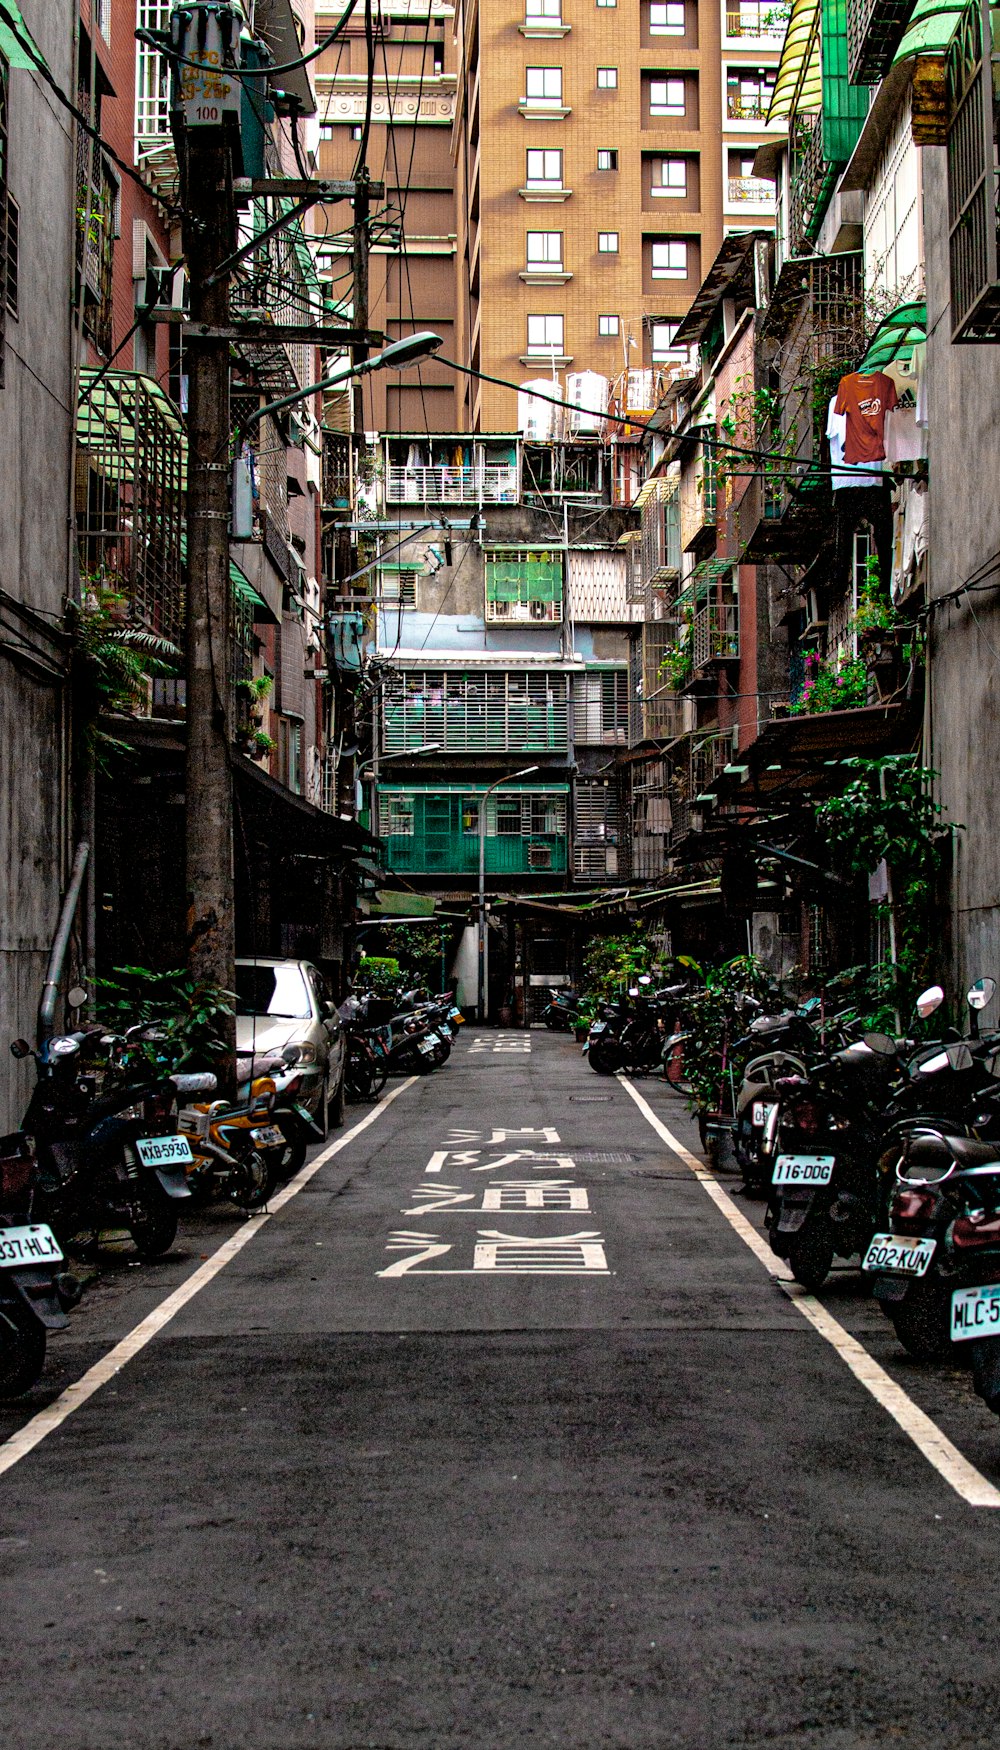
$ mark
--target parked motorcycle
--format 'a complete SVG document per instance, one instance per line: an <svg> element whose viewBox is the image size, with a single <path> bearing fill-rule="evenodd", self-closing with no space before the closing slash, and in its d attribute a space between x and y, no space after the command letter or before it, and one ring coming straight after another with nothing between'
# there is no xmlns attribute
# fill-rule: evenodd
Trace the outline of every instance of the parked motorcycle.
<svg viewBox="0 0 1000 1750"><path fill-rule="evenodd" d="M194 1102L180 1109L179 1125L191 1148L190 1185L193 1194L202 1202L221 1195L249 1213L264 1206L280 1177L289 1144L281 1129L273 1122L276 1088L273 1078L265 1075L252 1080L245 1100L234 1102L222 1100ZM209 1073L199 1078L201 1086L195 1091L209 1093L216 1088L216 1078Z"/></svg>
<svg viewBox="0 0 1000 1750"><path fill-rule="evenodd" d="M137 1028L122 1036L104 1035L100 1029L44 1038L36 1052L23 1040L15 1041L11 1051L19 1058L33 1057L38 1075L22 1128L33 1139L39 1163L33 1210L50 1225L63 1245L86 1236L96 1241L104 1230L126 1228L143 1257L157 1258L170 1249L177 1235L177 1203L189 1195L186 1173L190 1152L177 1124L177 1087L174 1081L143 1064L122 1070L129 1046L142 1029ZM107 1059L99 1092L99 1059Z"/></svg>
<svg viewBox="0 0 1000 1750"><path fill-rule="evenodd" d="M42 1373L49 1331L67 1328L67 1313L80 1299L80 1283L64 1269L63 1251L49 1225L32 1219L38 1165L29 1139L22 1131L0 1138L0 1398L13 1398L26 1392Z"/></svg>
<svg viewBox="0 0 1000 1750"><path fill-rule="evenodd" d="M549 987L550 1000L542 1011L541 1019L550 1030L568 1032L573 1031L579 1019L579 996L575 990L567 987Z"/></svg>

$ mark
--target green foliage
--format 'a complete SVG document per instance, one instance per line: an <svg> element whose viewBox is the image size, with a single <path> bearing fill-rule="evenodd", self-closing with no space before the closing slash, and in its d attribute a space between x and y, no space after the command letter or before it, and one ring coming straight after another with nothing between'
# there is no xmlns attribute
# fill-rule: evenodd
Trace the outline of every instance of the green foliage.
<svg viewBox="0 0 1000 1750"><path fill-rule="evenodd" d="M362 955L358 970L357 982L360 988L371 991L378 995L392 996L401 984L401 969L399 961L395 957Z"/></svg>
<svg viewBox="0 0 1000 1750"><path fill-rule="evenodd" d="M157 1040L139 1046L132 1051L163 1070L211 1068L214 1060L226 1051L226 1023L233 1014L233 994L213 984L196 982L184 968L158 973L138 966L113 967L111 977L95 979L97 1017L111 1031L120 1033L139 1024L156 1028Z"/></svg>
<svg viewBox="0 0 1000 1750"><path fill-rule="evenodd" d="M881 1000L907 1013L918 990L931 981L932 956L939 938L934 922L937 887L953 826L944 820L942 806L933 799L932 786L936 773L919 765L913 755L896 755L874 760L856 759L845 762L856 774L843 793L817 807L817 824L828 845L832 866L840 873L859 879L868 877L884 859L891 873L896 919L898 974L894 980L890 967L881 980L894 984L891 993L880 990Z"/></svg>
<svg viewBox="0 0 1000 1750"><path fill-rule="evenodd" d="M853 621L855 632L862 633L893 628L899 621L899 615L886 596L881 585L879 560L873 553L866 561L866 580L859 597L858 607Z"/></svg>
<svg viewBox="0 0 1000 1750"><path fill-rule="evenodd" d="M76 622L74 687L77 707L85 727L84 733L91 756L105 764L110 754L130 751L126 743L98 726L103 713L135 714L146 705L148 677L177 675L183 654L172 642L128 621L126 597L111 589L99 586L90 589Z"/></svg>
<svg viewBox="0 0 1000 1750"><path fill-rule="evenodd" d="M739 1087L743 1065L750 1048L734 1057L733 1046L746 1033L746 1023L739 1013L736 998L743 994L763 998L770 986L770 974L755 956L743 955L706 971L703 988L688 1001L684 1022L683 1071L693 1109L731 1111L733 1086Z"/></svg>
<svg viewBox="0 0 1000 1750"><path fill-rule="evenodd" d="M592 941L584 956L584 989L588 997L607 1000L618 996L632 986L641 974L652 973L656 964L654 951L641 925L635 925L628 933L618 936L599 937Z"/></svg>
<svg viewBox="0 0 1000 1750"><path fill-rule="evenodd" d="M392 928L391 941L395 957L403 971L405 981L437 991L441 976L441 953L439 932L432 929L403 925Z"/></svg>
<svg viewBox="0 0 1000 1750"><path fill-rule="evenodd" d="M839 667L826 663L814 652L810 652L805 658L805 678L801 695L790 707L790 715L811 714L864 705L867 698L867 673L864 663L857 659L841 663Z"/></svg>

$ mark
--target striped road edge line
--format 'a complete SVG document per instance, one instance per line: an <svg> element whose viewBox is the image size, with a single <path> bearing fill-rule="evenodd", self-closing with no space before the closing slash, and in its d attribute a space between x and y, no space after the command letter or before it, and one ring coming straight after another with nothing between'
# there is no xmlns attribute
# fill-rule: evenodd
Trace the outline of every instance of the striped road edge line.
<svg viewBox="0 0 1000 1750"><path fill-rule="evenodd" d="M868 1352L817 1299L795 1284L788 1266L777 1257L714 1176L669 1130L626 1076L617 1077L653 1129L680 1160L692 1171L732 1228L778 1282L803 1318L829 1343L853 1375L892 1418L949 1486L971 1507L1000 1508L1000 1491L982 1475Z"/></svg>
<svg viewBox="0 0 1000 1750"><path fill-rule="evenodd" d="M269 1203L265 1211L252 1216L177 1288L81 1377L66 1388L53 1403L33 1416L25 1426L0 1446L0 1476L11 1469L62 1424L137 1355L192 1300L261 1232L262 1228L290 1202L326 1164L378 1119L388 1106L419 1078L410 1077L381 1099L372 1111L307 1163Z"/></svg>

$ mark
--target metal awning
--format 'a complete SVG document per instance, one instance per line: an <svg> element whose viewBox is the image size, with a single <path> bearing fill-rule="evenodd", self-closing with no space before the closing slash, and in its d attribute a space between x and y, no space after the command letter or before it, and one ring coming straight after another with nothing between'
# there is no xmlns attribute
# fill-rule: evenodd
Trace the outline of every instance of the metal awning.
<svg viewBox="0 0 1000 1750"><path fill-rule="evenodd" d="M751 290L750 259L755 241L772 236L770 232L752 230L728 236L725 240L674 337L672 345L690 345L700 341L713 318L720 299L734 294L738 282L744 274L747 279L747 290Z"/></svg>
<svg viewBox="0 0 1000 1750"><path fill-rule="evenodd" d="M248 837L273 850L293 857L297 855L351 861L360 852L381 849L381 842L354 821L345 821L318 808L303 797L295 794L243 756L233 753L232 764L236 794L241 812L242 826Z"/></svg>
<svg viewBox="0 0 1000 1750"><path fill-rule="evenodd" d="M786 121L799 112L818 114L822 108L822 88L820 50L820 0L793 0L779 63L776 81L767 116L767 123Z"/></svg>
<svg viewBox="0 0 1000 1750"><path fill-rule="evenodd" d="M89 366L80 372L80 391L77 409L77 440L81 449L87 452L93 466L106 478L132 482L137 457L152 444L156 447L156 461L164 461L174 482L183 490L186 468L187 437L181 414L168 394L155 379L138 373L115 370L102 372ZM173 479L179 461L179 474Z"/></svg>
<svg viewBox="0 0 1000 1750"><path fill-rule="evenodd" d="M942 0L916 0L909 24L893 60L894 67L919 55L943 56L966 7Z"/></svg>
<svg viewBox="0 0 1000 1750"><path fill-rule="evenodd" d="M40 64L46 67L45 59L24 22L20 7L15 0L5 0L6 9L14 23L0 22L0 51L11 67L37 71Z"/></svg>
<svg viewBox="0 0 1000 1750"><path fill-rule="evenodd" d="M926 340L927 311L925 301L913 301L899 306L881 321L858 368L862 374L882 369L892 362L909 363L914 347Z"/></svg>

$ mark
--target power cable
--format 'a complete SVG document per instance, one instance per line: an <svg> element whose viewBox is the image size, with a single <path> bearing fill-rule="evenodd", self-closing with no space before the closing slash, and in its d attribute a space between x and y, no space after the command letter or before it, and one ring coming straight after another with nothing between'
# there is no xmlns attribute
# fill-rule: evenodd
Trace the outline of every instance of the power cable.
<svg viewBox="0 0 1000 1750"><path fill-rule="evenodd" d="M277 65L270 65L251 72L226 63L225 70L235 78L247 83L301 69L320 56L337 38L345 28L359 1L350 0L347 8L331 31L305 55L293 61ZM137 39L180 64L194 67L200 71L206 70L204 63L182 55L171 45L165 34L140 28L134 33Z"/></svg>
<svg viewBox="0 0 1000 1750"><path fill-rule="evenodd" d="M25 52L38 73L60 103L72 116L89 137L98 141L105 155L154 202L164 204L161 195L125 160L110 147L99 130L59 86L27 32L19 15L15 15L4 2L0 0L0 18Z"/></svg>

